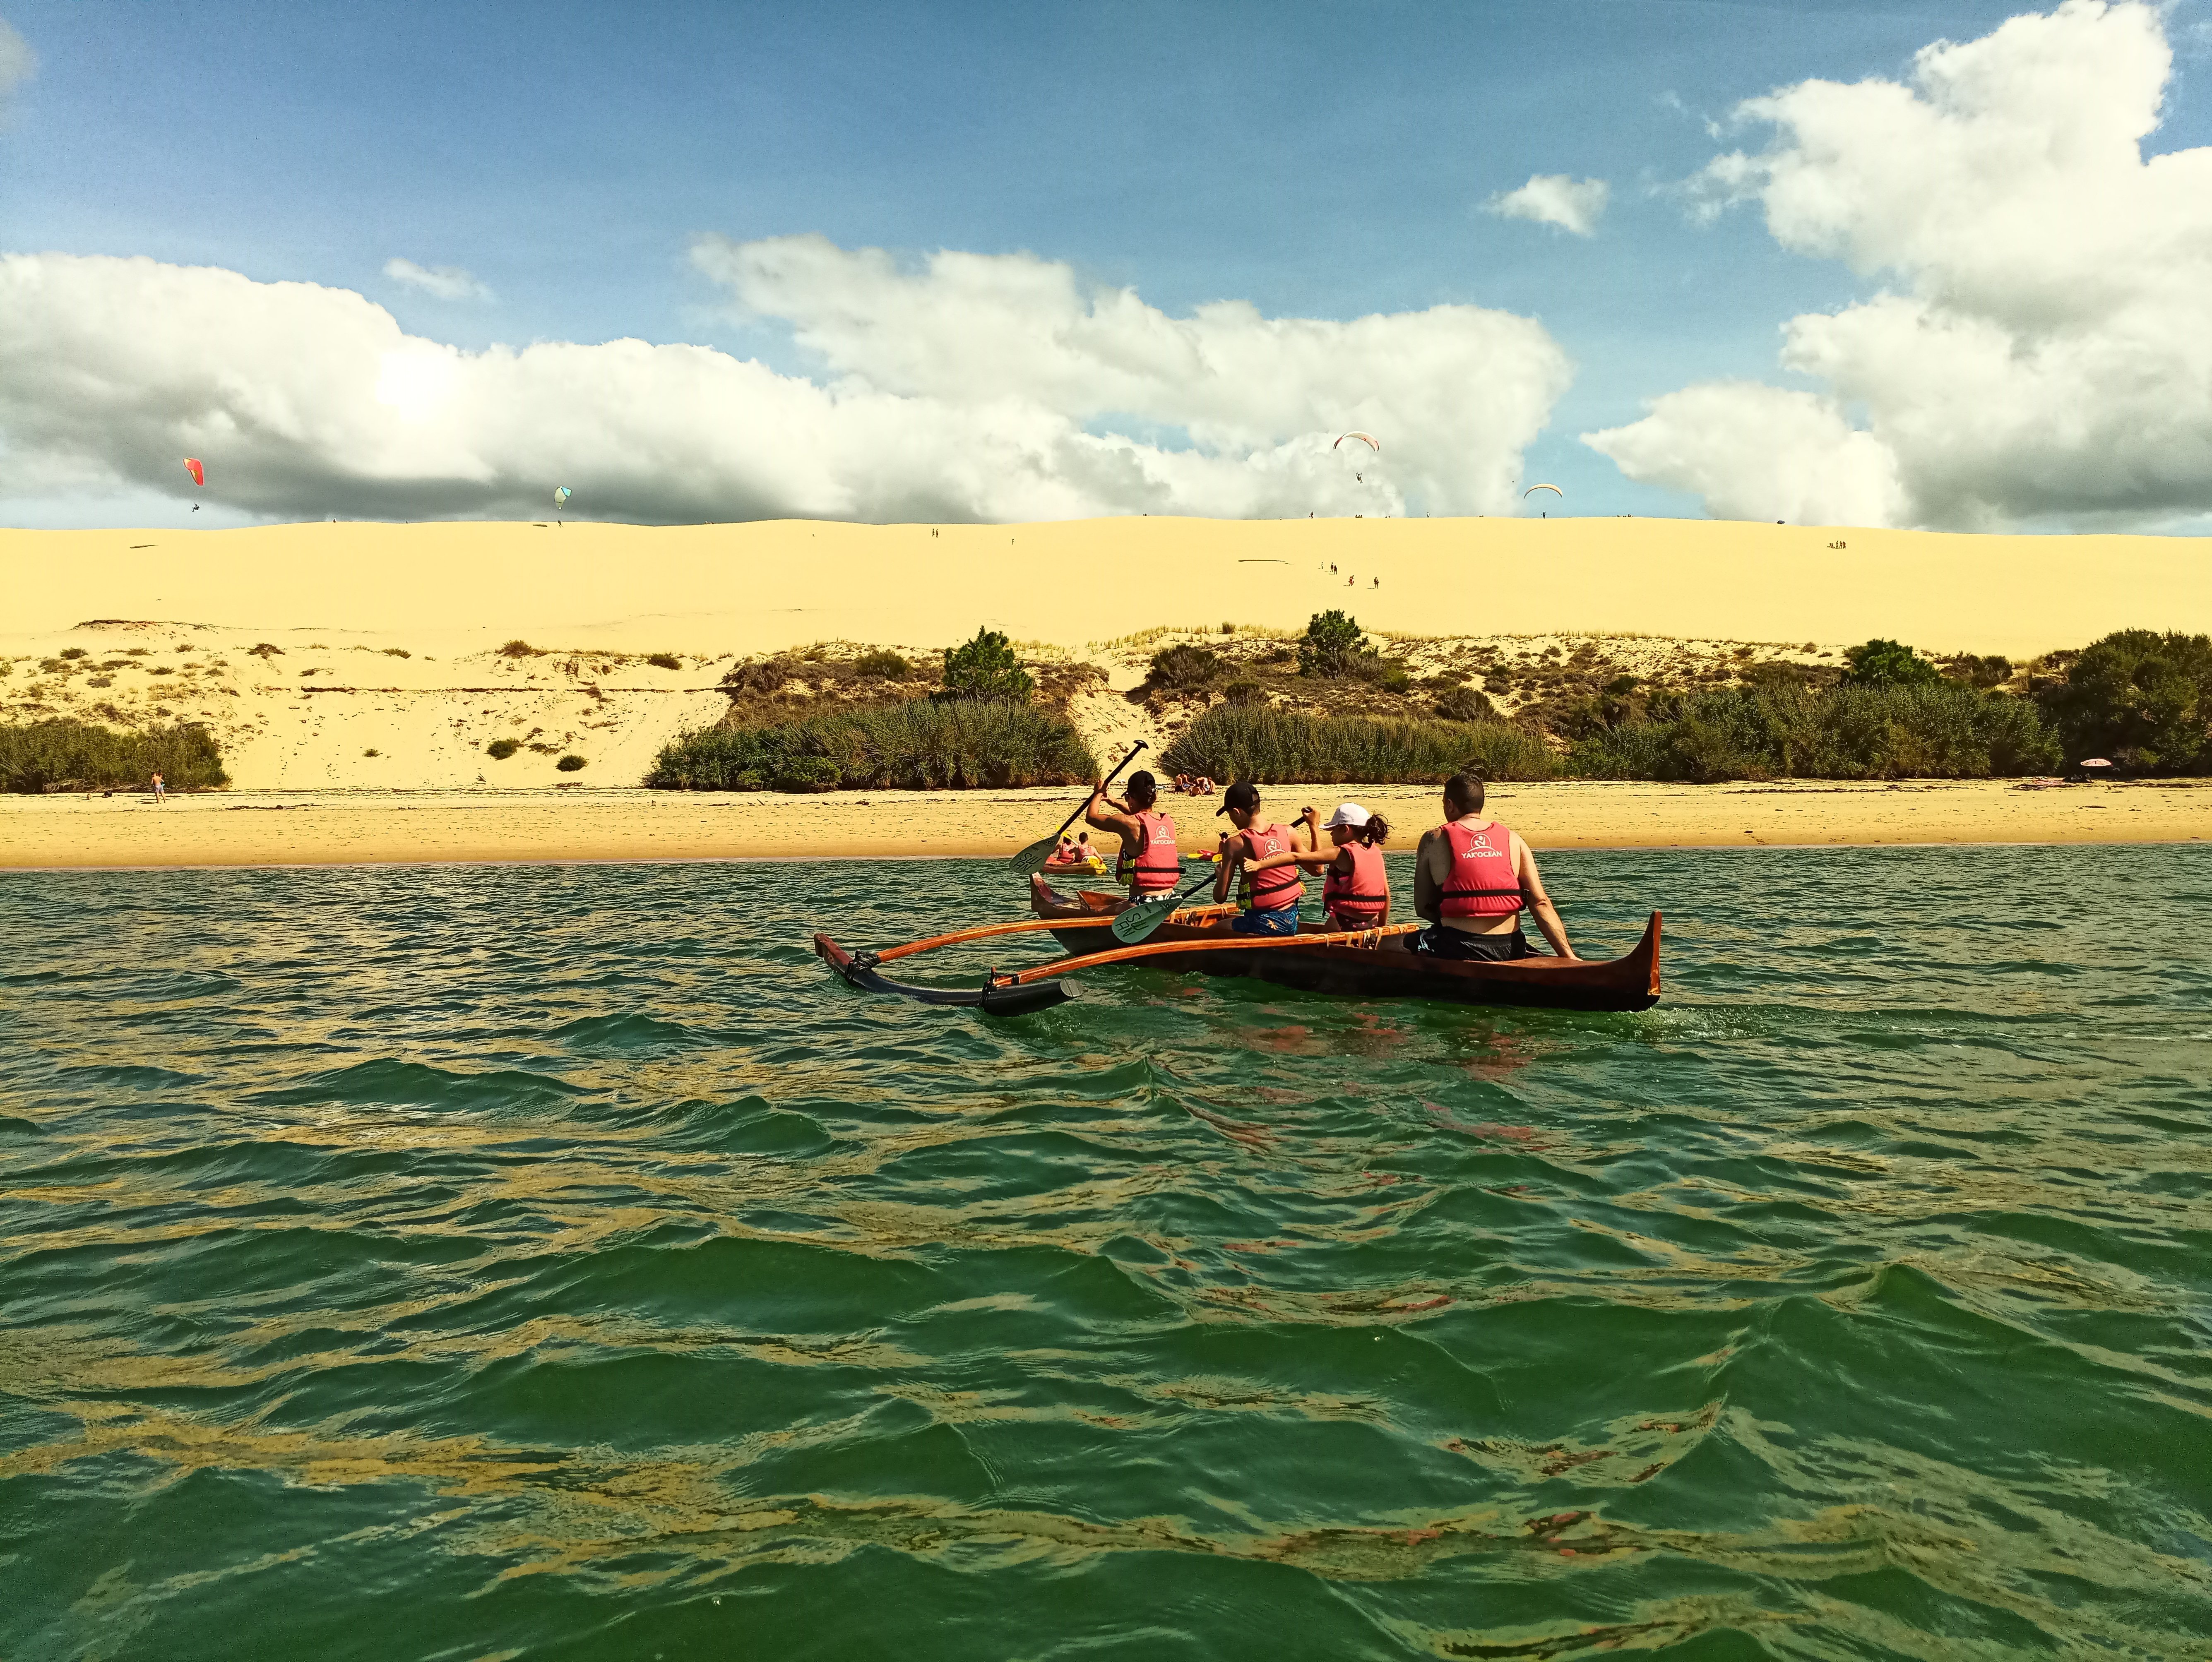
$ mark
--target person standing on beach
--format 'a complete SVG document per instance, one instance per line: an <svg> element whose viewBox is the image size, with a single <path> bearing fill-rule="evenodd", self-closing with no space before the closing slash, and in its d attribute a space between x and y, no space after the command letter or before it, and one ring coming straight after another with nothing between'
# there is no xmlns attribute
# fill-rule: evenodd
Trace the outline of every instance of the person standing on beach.
<svg viewBox="0 0 2212 1662"><path fill-rule="evenodd" d="M1243 909L1230 925L1234 933L1292 936L1297 932L1297 912L1304 890L1295 864L1267 864L1273 857L1297 851L1293 832L1265 818L1256 786L1240 780L1229 786L1216 816L1227 815L1236 829L1223 843L1214 896L1216 903L1224 902L1241 876Z"/></svg>
<svg viewBox="0 0 2212 1662"><path fill-rule="evenodd" d="M166 801L166 788L163 775L157 771L151 774L151 789L157 806L164 805Z"/></svg>
<svg viewBox="0 0 2212 1662"><path fill-rule="evenodd" d="M1443 792L1444 823L1425 834L1416 853L1415 910L1431 927L1403 937L1407 949L1451 959L1504 961L1533 955L1518 922L1525 906L1559 958L1577 958L1525 840L1502 822L1484 817L1485 788L1480 779L1462 773L1447 780Z"/></svg>

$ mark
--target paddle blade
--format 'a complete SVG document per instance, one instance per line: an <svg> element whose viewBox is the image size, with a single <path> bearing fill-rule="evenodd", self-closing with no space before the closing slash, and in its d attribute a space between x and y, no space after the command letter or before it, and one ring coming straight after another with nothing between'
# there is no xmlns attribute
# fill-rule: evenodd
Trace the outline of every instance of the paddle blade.
<svg viewBox="0 0 2212 1662"><path fill-rule="evenodd" d="M1017 876L1027 876L1042 870L1058 846L1058 834L1035 842L1010 858L1009 867Z"/></svg>
<svg viewBox="0 0 2212 1662"><path fill-rule="evenodd" d="M1167 920L1182 902L1182 896L1168 895L1157 900L1147 900L1133 903L1117 914L1109 930L1116 940L1125 944L1134 944L1146 939Z"/></svg>

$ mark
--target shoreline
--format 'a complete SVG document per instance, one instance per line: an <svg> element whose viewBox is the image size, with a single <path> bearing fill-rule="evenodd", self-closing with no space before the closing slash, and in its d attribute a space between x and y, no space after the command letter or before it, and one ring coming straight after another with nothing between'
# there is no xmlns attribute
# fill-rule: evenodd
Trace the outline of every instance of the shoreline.
<svg viewBox="0 0 2212 1662"><path fill-rule="evenodd" d="M661 863L1006 858L1054 828L1077 800L1066 788L998 792L769 793L686 793L610 789L589 792L227 792L176 796L159 808L143 795L88 799L74 795L0 798L0 871L45 871L384 865ZM1781 782L1692 786L1611 780L1507 784L1492 790L1489 807L1541 853L1569 850L2191 843L2212 840L2212 780L2046 786L1999 779L1884 783ZM1405 852L1442 813L1433 788L1338 786L1266 787L1266 802L1277 818L1357 799L1395 822L1390 850ZM1212 847L1218 825L1210 800L1186 799L1177 819L1186 856Z"/></svg>

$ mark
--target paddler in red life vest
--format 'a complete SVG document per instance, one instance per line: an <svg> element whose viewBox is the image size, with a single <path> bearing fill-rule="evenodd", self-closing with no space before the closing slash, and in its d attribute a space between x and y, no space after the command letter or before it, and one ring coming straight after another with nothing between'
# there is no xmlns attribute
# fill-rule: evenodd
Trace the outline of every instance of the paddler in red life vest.
<svg viewBox="0 0 2212 1662"><path fill-rule="evenodd" d="M1518 923L1519 913L1527 906L1559 958L1576 958L1562 922L1543 886L1533 853L1521 836L1500 822L1483 817L1485 791L1481 779L1463 773L1453 776L1443 787L1444 823L1424 835L1416 855L1415 911L1433 922L1429 929L1401 937L1409 949L1444 958L1500 961L1532 955Z"/></svg>
<svg viewBox="0 0 2212 1662"><path fill-rule="evenodd" d="M1295 935L1297 931L1297 912L1304 890L1295 864L1271 859L1297 850L1294 832L1266 818L1256 786L1242 781L1229 786L1217 816L1226 814L1236 829L1223 843L1214 896L1217 903L1225 901L1241 874L1243 910L1229 926L1234 932L1264 935Z"/></svg>
<svg viewBox="0 0 2212 1662"><path fill-rule="evenodd" d="M1277 867L1294 865L1325 872L1322 901L1329 929L1348 931L1378 927L1389 922L1390 893L1381 848L1390 833L1388 820L1355 803L1341 803L1325 824L1316 826L1317 813L1310 806L1302 816L1315 846L1311 852L1292 852L1247 864L1246 871L1256 873ZM1319 847L1318 829L1328 829L1333 846Z"/></svg>
<svg viewBox="0 0 2212 1662"><path fill-rule="evenodd" d="M1096 787L1084 817L1091 827L1116 834L1121 840L1115 868L1116 880L1128 884L1132 899L1170 892L1178 886L1181 870L1176 828L1172 817L1158 807L1158 782L1149 771L1140 770L1130 775L1125 803L1106 796L1103 785Z"/></svg>

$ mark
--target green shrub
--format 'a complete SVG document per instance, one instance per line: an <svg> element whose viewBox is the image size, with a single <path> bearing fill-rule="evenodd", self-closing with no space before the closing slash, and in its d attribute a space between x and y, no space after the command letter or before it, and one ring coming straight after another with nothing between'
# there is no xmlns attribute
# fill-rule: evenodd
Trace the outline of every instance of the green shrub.
<svg viewBox="0 0 2212 1662"><path fill-rule="evenodd" d="M496 761L503 761L514 755L521 747L520 740L510 737L501 737L492 741L484 747L486 754Z"/></svg>
<svg viewBox="0 0 2212 1662"><path fill-rule="evenodd" d="M1230 705L1244 706L1264 705L1268 702L1267 689L1261 682L1248 679L1240 679L1229 683L1224 690L1224 698Z"/></svg>
<svg viewBox="0 0 2212 1662"><path fill-rule="evenodd" d="M583 769L586 765L586 760L580 755L572 753L562 755L556 763L556 772L571 773Z"/></svg>
<svg viewBox="0 0 2212 1662"><path fill-rule="evenodd" d="M650 788L726 790L817 790L838 784L848 788L993 788L1078 783L1096 777L1097 761L1066 721L1025 704L981 699L921 700L830 713L801 721L758 727L722 725L682 735L662 749L643 782Z"/></svg>
<svg viewBox="0 0 2212 1662"><path fill-rule="evenodd" d="M862 656L854 664L854 673L864 678L902 682L910 678L914 667L898 652L886 649L876 649Z"/></svg>
<svg viewBox="0 0 2212 1662"><path fill-rule="evenodd" d="M1459 685L1449 688L1437 700L1434 708L1437 715L1444 719L1460 722L1497 721L1499 716L1493 703L1482 691L1469 686Z"/></svg>
<svg viewBox="0 0 2212 1662"><path fill-rule="evenodd" d="M1962 654L1943 661L1940 671L1948 677L1961 681L1978 688L1987 689L2002 685L2011 678L2014 665L2002 655L1984 655Z"/></svg>
<svg viewBox="0 0 2212 1662"><path fill-rule="evenodd" d="M1912 649L1895 640L1876 638L1857 646L1847 648L1844 655L1849 666L1843 680L1847 686L1882 687L1923 684L1941 678L1936 665L1915 653Z"/></svg>
<svg viewBox="0 0 2212 1662"><path fill-rule="evenodd" d="M1188 644L1177 644L1156 652L1150 661L1148 678L1154 685L1172 689L1191 689L1208 686L1220 670L1218 655L1207 648Z"/></svg>
<svg viewBox="0 0 2212 1662"><path fill-rule="evenodd" d="M2057 764L2057 740L2031 704L1932 677L1902 686L1839 686L1826 692L1787 680L1656 698L1645 716L1589 734L1571 752L1571 770L1585 778L1677 779L1696 783L1779 777L1851 779L2003 777L2046 772Z"/></svg>
<svg viewBox="0 0 2212 1662"><path fill-rule="evenodd" d="M1034 682L1019 661L1005 634L981 628L975 637L963 646L945 650L941 699L950 701L991 701L1026 703L1034 692Z"/></svg>
<svg viewBox="0 0 2212 1662"><path fill-rule="evenodd" d="M1258 706L1224 703L1209 710L1176 739L1160 758L1160 770L1262 783L1437 783L1462 770L1493 779L1549 779L1558 771L1550 751L1539 736L1523 728L1497 722L1462 723L1321 716Z"/></svg>
<svg viewBox="0 0 2212 1662"><path fill-rule="evenodd" d="M720 679L720 688L732 698L745 695L765 696L775 695L798 674L797 666L787 658L779 655L757 662L741 663L732 666Z"/></svg>
<svg viewBox="0 0 2212 1662"><path fill-rule="evenodd" d="M648 655L645 661L650 665L666 670L679 670L684 666L681 658L672 653L661 652Z"/></svg>
<svg viewBox="0 0 2212 1662"><path fill-rule="evenodd" d="M69 719L57 719L21 725L0 725L0 791L33 793L52 788L110 788L143 785L158 770L171 790L210 789L228 785L216 741L205 728L189 722L139 731L118 731Z"/></svg>
<svg viewBox="0 0 2212 1662"><path fill-rule="evenodd" d="M82 659L89 655L86 649L73 646L61 651L58 656L64 660L72 660Z"/></svg>
<svg viewBox="0 0 2212 1662"><path fill-rule="evenodd" d="M514 658L546 655L526 641L518 638L502 644L497 650L500 654Z"/></svg>
<svg viewBox="0 0 2212 1662"><path fill-rule="evenodd" d="M259 657L265 660L275 656L284 655L283 649L270 643L262 642L249 649L249 654ZM145 649L131 649L129 656L145 656Z"/></svg>
<svg viewBox="0 0 2212 1662"><path fill-rule="evenodd" d="M392 656L404 659L411 658L411 652L407 649L387 647L380 650L384 655Z"/></svg>
<svg viewBox="0 0 2212 1662"><path fill-rule="evenodd" d="M1331 678L1346 674L1352 660L1365 651L1364 636L1357 622L1340 609L1312 615L1297 651L1300 674Z"/></svg>
<svg viewBox="0 0 2212 1662"><path fill-rule="evenodd" d="M2071 664L2063 682L2043 691L2039 701L2062 736L2065 755L2072 761L2100 755L2129 769L2166 773L2212 773L2212 636L2125 629L2104 637L2087 648Z"/></svg>

